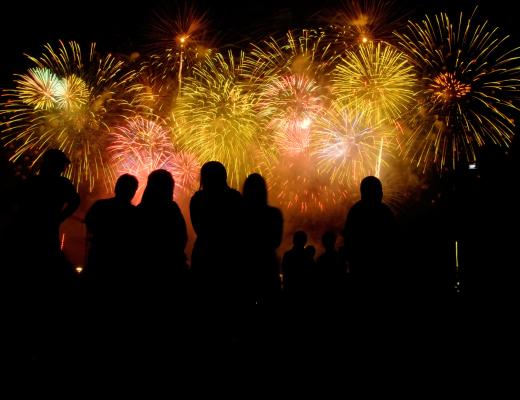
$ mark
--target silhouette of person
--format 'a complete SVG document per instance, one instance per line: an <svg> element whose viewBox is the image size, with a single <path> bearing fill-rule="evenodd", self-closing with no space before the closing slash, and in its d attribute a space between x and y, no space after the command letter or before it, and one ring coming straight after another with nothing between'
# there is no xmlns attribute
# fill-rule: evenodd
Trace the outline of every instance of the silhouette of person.
<svg viewBox="0 0 520 400"><path fill-rule="evenodd" d="M87 230L88 250L88 257L84 276L95 289L101 289L105 292L115 295L118 290L117 286L125 280L124 276L130 272L132 263L135 258L136 214L136 208L131 202L138 187L137 177L127 174L119 176L115 186L115 196L111 198L98 200L89 209L85 217L85 222Z"/></svg>
<svg viewBox="0 0 520 400"><path fill-rule="evenodd" d="M61 174L71 162L62 151L57 149L51 149L42 154L39 174L29 177L22 188L20 211L21 240L24 245L32 250L24 253L30 258L32 277L37 281L37 285L57 283L64 278L64 260L60 245L60 237L59 232L61 223L75 212L79 206L80 198L72 182Z"/></svg>
<svg viewBox="0 0 520 400"><path fill-rule="evenodd" d="M275 301L281 291L280 268L276 251L281 244L283 232L283 216L279 209L268 205L268 196L266 183L263 177L257 173L253 173L246 178L243 188L243 208L240 220L242 225L241 232L243 238L241 247L243 256L242 261L242 267L249 279L250 299L259 304L269 303Z"/></svg>
<svg viewBox="0 0 520 400"><path fill-rule="evenodd" d="M233 256L239 235L239 225L238 220L241 204L241 195L237 190L230 188L227 184L227 173L224 165L216 161L209 161L202 166L200 176L200 190L193 195L190 202L190 213L192 222L196 235L191 262L191 268L200 283L208 290L219 292L223 295L231 289L233 275L237 260Z"/></svg>
<svg viewBox="0 0 520 400"><path fill-rule="evenodd" d="M174 289L173 285L179 290L183 285L180 281L184 280L187 270L185 249L187 241L187 234L186 223L178 205L173 199L175 182L170 172L160 169L150 173L140 204L137 206L139 222L139 244L142 254L139 258L141 262L140 269L137 273L137 279L143 283L149 285L149 289L155 291L160 288L165 293Z"/></svg>
<svg viewBox="0 0 520 400"><path fill-rule="evenodd" d="M389 292L393 289L391 279L395 270L395 241L397 233L397 224L393 213L389 207L382 202L383 196L382 184L379 179L373 176L368 176L363 179L360 186L361 199L352 206L347 215L346 221L343 232L345 252L351 269L352 278L362 293L379 296Z"/></svg>
<svg viewBox="0 0 520 400"><path fill-rule="evenodd" d="M286 251L283 257L282 262L283 281L284 291L290 300L298 298L302 295L305 289L306 273L306 268L309 264L308 260L309 256L308 251L306 252L305 247L307 240L307 234L303 231L299 230L294 233L293 238L293 246L290 250Z"/></svg>
<svg viewBox="0 0 520 400"><path fill-rule="evenodd" d="M66 345L66 340L59 341L59 337L67 336L63 329L70 329L71 316L67 309L70 305L71 288L76 277L73 267L61 252L59 232L61 223L75 212L80 202L79 195L70 180L62 176L70 161L62 151L57 149L49 149L42 155L38 174L28 178L22 186L21 190L20 207L15 229L17 252L20 256L20 274L25 283L21 296L26 308L26 318L29 324L26 328L33 336L32 340L35 345L33 356L39 357L43 353L43 357L65 355L58 348Z"/></svg>
<svg viewBox="0 0 520 400"><path fill-rule="evenodd" d="M199 308L201 316L194 333L194 340L198 342L199 346L203 344L219 345L223 341L234 340L237 325L242 324L235 317L239 315L238 308L241 302L240 295L242 291L240 279L241 275L238 270L240 234L239 229L239 216L241 208L241 196L238 191L229 187L227 183L227 173L224 165L216 161L206 162L201 168L200 177L200 189L192 197L190 201L190 213L192 223L196 236L191 259L191 271L193 279L195 292L195 303Z"/></svg>
<svg viewBox="0 0 520 400"><path fill-rule="evenodd" d="M342 257L335 247L337 236L333 231L327 231L322 236L322 244L325 250L317 259L318 280L319 282L321 297L325 296L329 299L338 299L344 287L346 275L346 267Z"/></svg>

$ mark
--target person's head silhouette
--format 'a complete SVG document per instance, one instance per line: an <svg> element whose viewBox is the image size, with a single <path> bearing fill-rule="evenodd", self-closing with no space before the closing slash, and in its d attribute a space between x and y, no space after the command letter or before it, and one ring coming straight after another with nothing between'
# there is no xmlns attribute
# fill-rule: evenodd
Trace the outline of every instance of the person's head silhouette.
<svg viewBox="0 0 520 400"><path fill-rule="evenodd" d="M150 173L147 180L147 184L142 197L141 204L150 204L167 203L173 200L174 186L174 180L170 172L163 169L158 169Z"/></svg>
<svg viewBox="0 0 520 400"><path fill-rule="evenodd" d="M296 231L293 236L293 244L295 248L301 248L303 249L307 242L307 236L306 232L299 230L301 231Z"/></svg>
<svg viewBox="0 0 520 400"><path fill-rule="evenodd" d="M64 152L58 149L50 149L45 151L41 158L39 170L41 175L60 175L64 172L66 168L70 163L70 161L64 153Z"/></svg>
<svg viewBox="0 0 520 400"><path fill-rule="evenodd" d="M361 202L369 204L374 204L381 203L383 198L383 193L381 181L377 177L371 176L366 176L362 181L360 186L361 196Z"/></svg>
<svg viewBox="0 0 520 400"><path fill-rule="evenodd" d="M128 174L122 174L117 180L115 187L115 197L120 200L126 202L130 202L134 196L137 190L138 186L138 181L136 177L132 175Z"/></svg>
<svg viewBox="0 0 520 400"><path fill-rule="evenodd" d="M328 251L334 250L336 242L337 236L333 231L328 231L323 234L321 239L322 241L323 247Z"/></svg>
<svg viewBox="0 0 520 400"><path fill-rule="evenodd" d="M217 161L209 161L204 164L201 168L200 177L200 181L201 189L211 191L219 190L223 189L227 187L227 173L225 168L223 164Z"/></svg>
<svg viewBox="0 0 520 400"><path fill-rule="evenodd" d="M243 199L246 204L255 205L267 205L267 186L265 180L259 173L254 173L249 175L246 179L244 183L243 190Z"/></svg>

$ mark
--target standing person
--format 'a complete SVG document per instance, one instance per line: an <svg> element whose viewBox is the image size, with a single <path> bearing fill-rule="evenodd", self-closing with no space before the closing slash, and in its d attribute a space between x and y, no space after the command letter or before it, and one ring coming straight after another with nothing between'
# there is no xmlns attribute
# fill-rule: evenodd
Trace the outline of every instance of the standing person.
<svg viewBox="0 0 520 400"><path fill-rule="evenodd" d="M268 205L267 185L263 177L258 172L248 176L244 183L243 190L243 210L241 218L242 230L242 267L248 279L248 286L250 299L258 304L271 303L277 299L281 291L280 268L276 251L281 244L283 233L283 216L279 209Z"/></svg>
<svg viewBox="0 0 520 400"><path fill-rule="evenodd" d="M150 173L141 201L137 208L138 215L137 244L138 254L137 258L138 264L133 275L134 304L136 324L131 335L135 338L135 357L147 362L155 362L159 359L174 359L173 353L181 350L179 343L185 344L186 316L185 312L188 277L185 249L187 241L187 230L185 220L177 203L173 200L175 183L171 173L163 169L158 169Z"/></svg>
<svg viewBox="0 0 520 400"><path fill-rule="evenodd" d="M381 181L372 175L363 179L360 186L361 199L350 208L343 231L345 251L351 270L354 285L365 295L369 293L378 296L389 293L394 289L393 284L395 269L395 263L397 224L393 213L389 207L383 203L383 191Z"/></svg>
<svg viewBox="0 0 520 400"><path fill-rule="evenodd" d="M129 273L131 261L135 259L135 249L134 242L136 230L136 208L131 202L138 187L137 177L127 174L119 176L115 186L115 196L111 198L98 200L91 206L86 215L85 222L87 230L88 248L88 257L86 267L83 274L92 288L100 289L104 292L116 295L124 279L125 273Z"/></svg>
<svg viewBox="0 0 520 400"><path fill-rule="evenodd" d="M236 248L239 235L238 228L238 220L241 201L241 196L238 191L229 187L227 183L227 173L224 165L216 161L211 161L204 164L201 169L200 180L201 187L192 197L190 203L190 213L193 226L197 236L193 248L191 268L203 291L207 291L204 296L212 294L216 296L215 300L222 300L231 290L234 269L236 262Z"/></svg>
<svg viewBox="0 0 520 400"><path fill-rule="evenodd" d="M71 162L62 151L57 149L48 149L42 156L38 174L28 178L21 188L20 207L14 228L16 240L16 253L20 255L18 278L21 289L20 298L26 309L26 319L31 326L26 326L27 334L31 335L30 342L35 344L33 358L65 355L59 349L67 346L66 341L59 338L66 336L65 329L70 329L70 298L75 277L73 266L65 257L61 250L60 241L60 225L79 208L80 198L72 182L62 175Z"/></svg>
<svg viewBox="0 0 520 400"><path fill-rule="evenodd" d="M175 183L171 173L160 168L150 173L142 199L138 206L139 234L139 246L141 250L140 263L136 277L139 283L148 286L145 292L156 295L166 294L176 288L180 291L185 285L183 281L186 277L187 267L185 249L187 242L187 230L184 218L177 203L173 200L174 188Z"/></svg>
<svg viewBox="0 0 520 400"><path fill-rule="evenodd" d="M200 307L202 325L197 328L196 340L202 343L219 346L225 341L233 340L236 311L236 307L241 289L240 274L238 273L239 231L239 214L241 207L241 196L238 191L229 187L227 183L227 173L224 165L217 161L209 161L202 166L200 174L200 190L193 195L190 201L190 212L192 224L196 235L191 261L191 270L195 287L195 301Z"/></svg>

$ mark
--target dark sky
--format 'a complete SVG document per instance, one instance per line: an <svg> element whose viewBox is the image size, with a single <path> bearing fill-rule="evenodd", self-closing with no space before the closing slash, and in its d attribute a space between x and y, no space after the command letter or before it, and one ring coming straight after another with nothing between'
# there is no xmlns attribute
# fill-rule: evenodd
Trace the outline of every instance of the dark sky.
<svg viewBox="0 0 520 400"><path fill-rule="evenodd" d="M68 40L74 39L83 42L95 41L101 51L129 52L139 49L145 39L155 11L164 14L175 9L175 5L185 1L146 0L137 5L132 1L88 0L81 2L59 1L30 3L16 0L2 3L0 7L0 47L2 54L0 61L0 84L5 85L10 79L13 72L24 72L30 65L22 54L40 55L43 44L61 39ZM304 25L311 17L321 10L334 10L340 8L343 0L264 0L256 1L244 0L240 2L231 0L199 0L194 3L199 10L207 12L208 19L216 37L225 44L247 42L260 32ZM493 24L501 26L505 32L510 33L520 42L520 28L510 4L499 0L418 0L395 0L396 8L404 14L409 13L410 18L443 10L472 10L476 3L481 6L480 15L488 17Z"/></svg>

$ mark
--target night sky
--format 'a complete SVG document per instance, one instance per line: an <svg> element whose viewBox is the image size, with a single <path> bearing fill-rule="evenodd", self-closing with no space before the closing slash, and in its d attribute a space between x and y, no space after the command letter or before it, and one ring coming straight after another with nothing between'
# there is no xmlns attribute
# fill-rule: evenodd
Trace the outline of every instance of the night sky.
<svg viewBox="0 0 520 400"><path fill-rule="evenodd" d="M0 84L4 87L10 83L12 74L25 71L30 65L22 53L38 56L41 52L43 44L61 39L66 40L75 40L85 43L96 41L99 50L124 53L142 50L150 36L151 26L156 19L154 13L174 15L176 4L185 4L181 1L149 0L137 5L121 0L111 1L93 0L72 3L60 1L28 3L18 1L1 3L0 23L0 46L2 53L0 60ZM289 28L319 25L312 22L318 13L340 9L343 0L322 0L316 1L292 0L265 0L256 2L229 0L209 1L198 0L187 4L196 4L195 8L207 14L211 30L219 45L243 48L250 42L275 31L282 32ZM450 11L471 10L479 3L480 15L488 18L492 24L500 26L504 33L510 33L520 43L520 28L509 3L489 0L418 0L395 0L392 7L409 19L444 10Z"/></svg>

